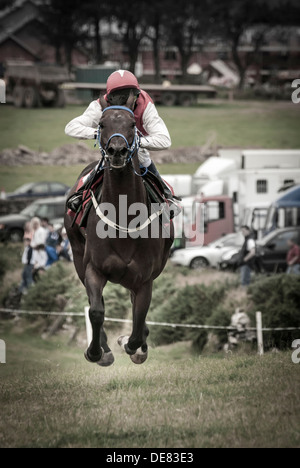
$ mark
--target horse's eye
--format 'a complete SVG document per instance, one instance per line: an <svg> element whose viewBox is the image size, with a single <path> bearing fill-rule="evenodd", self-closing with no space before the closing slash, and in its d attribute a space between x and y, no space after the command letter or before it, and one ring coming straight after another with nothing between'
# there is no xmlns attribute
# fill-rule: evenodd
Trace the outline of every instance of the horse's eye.
<svg viewBox="0 0 300 468"><path fill-rule="evenodd" d="M99 123L99 126L101 130L105 127L104 126L103 123Z"/></svg>

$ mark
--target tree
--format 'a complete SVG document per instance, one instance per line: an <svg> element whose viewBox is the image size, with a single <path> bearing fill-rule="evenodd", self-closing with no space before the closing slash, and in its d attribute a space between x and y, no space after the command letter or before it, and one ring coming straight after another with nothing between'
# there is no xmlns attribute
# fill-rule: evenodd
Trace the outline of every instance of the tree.
<svg viewBox="0 0 300 468"><path fill-rule="evenodd" d="M215 0L212 14L215 26L215 33L230 43L232 58L237 68L240 77L239 88L243 88L245 81L246 72L249 65L255 61L258 56L266 35L271 29L281 25L284 26L299 25L300 7L298 0ZM251 45L253 50L252 54L242 56L239 49L245 36L245 31L252 29L252 41Z"/></svg>
<svg viewBox="0 0 300 468"><path fill-rule="evenodd" d="M150 27L148 31L148 37L152 43L153 57L155 73L154 81L159 84L161 80L160 55L161 40L163 33L163 26L164 18L166 10L165 2L167 1L163 0L157 4L154 2L149 5L149 13L148 18Z"/></svg>
<svg viewBox="0 0 300 468"><path fill-rule="evenodd" d="M81 8L82 21L86 21L87 25L92 25L94 32L93 39L94 45L93 58L96 63L102 63L104 58L103 57L102 38L100 26L100 21L109 17L110 8L108 3L97 0L88 0L83 2Z"/></svg>
<svg viewBox="0 0 300 468"><path fill-rule="evenodd" d="M71 70L72 62L72 52L75 46L80 44L86 36L86 32L84 31L82 13L82 2L79 0L65 0L62 2L59 0L44 0L40 7L41 11L48 26L47 30L45 31L55 48L56 52L56 59L57 63L63 64L65 61ZM65 55L65 60L61 54L61 49L64 49Z"/></svg>
<svg viewBox="0 0 300 468"><path fill-rule="evenodd" d="M187 67L196 47L199 50L210 29L210 0L191 0L187 3L186 0L178 0L174 3L167 0L166 4L165 27L168 38L168 42L170 46L176 46L180 55L182 75L182 80L185 81L187 77Z"/></svg>
<svg viewBox="0 0 300 468"><path fill-rule="evenodd" d="M147 0L125 0L121 2L118 0L111 0L109 4L111 18L117 21L125 49L129 57L129 70L134 73L136 64L138 57L139 47L142 40L146 35L149 25L148 16L149 6Z"/></svg>

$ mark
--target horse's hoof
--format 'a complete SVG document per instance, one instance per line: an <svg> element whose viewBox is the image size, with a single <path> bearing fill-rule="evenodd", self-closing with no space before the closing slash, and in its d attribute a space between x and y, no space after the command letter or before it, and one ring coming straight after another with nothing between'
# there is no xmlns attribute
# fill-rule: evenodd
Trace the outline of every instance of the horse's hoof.
<svg viewBox="0 0 300 468"><path fill-rule="evenodd" d="M121 348L125 351L125 346L128 342L129 340L129 336L120 336L117 341L117 342Z"/></svg>
<svg viewBox="0 0 300 468"><path fill-rule="evenodd" d="M147 360L148 356L148 351L144 352L143 352L141 348L139 348L134 355L131 355L130 358L131 359L133 363L138 364L142 364Z"/></svg>
<svg viewBox="0 0 300 468"><path fill-rule="evenodd" d="M148 351L143 352L141 347L136 351L134 352L133 350L130 354L130 348L128 348L128 346L129 336L120 336L117 341L118 343L125 352L130 355L130 358L134 364L143 364L146 360L148 356Z"/></svg>
<svg viewBox="0 0 300 468"><path fill-rule="evenodd" d="M85 351L84 356L87 361L93 363L97 363L101 361L105 353L104 352L103 348L101 348L101 354L99 355L92 355L90 354L88 349Z"/></svg>
<svg viewBox="0 0 300 468"><path fill-rule="evenodd" d="M111 351L107 353L105 353L103 354L100 360L100 361L97 362L97 365L104 367L106 367L111 366L114 362L115 360L112 352Z"/></svg>

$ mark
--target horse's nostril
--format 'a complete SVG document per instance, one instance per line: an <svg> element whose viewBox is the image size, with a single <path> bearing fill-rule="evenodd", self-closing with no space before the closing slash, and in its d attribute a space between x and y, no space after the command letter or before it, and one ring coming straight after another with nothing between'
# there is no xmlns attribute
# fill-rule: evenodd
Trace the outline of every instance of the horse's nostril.
<svg viewBox="0 0 300 468"><path fill-rule="evenodd" d="M121 151L120 153L122 156L126 156L127 152L127 148L124 147Z"/></svg>
<svg viewBox="0 0 300 468"><path fill-rule="evenodd" d="M110 156L114 156L115 155L115 151L113 147L109 147L107 151L107 152Z"/></svg>

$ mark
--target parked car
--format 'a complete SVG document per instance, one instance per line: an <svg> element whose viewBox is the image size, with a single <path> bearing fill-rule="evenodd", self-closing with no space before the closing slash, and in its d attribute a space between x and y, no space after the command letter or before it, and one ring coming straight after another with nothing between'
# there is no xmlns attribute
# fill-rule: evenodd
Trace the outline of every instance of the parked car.
<svg viewBox="0 0 300 468"><path fill-rule="evenodd" d="M223 254L234 247L240 249L244 241L241 233L236 233L228 234L213 242L206 246L200 247L191 247L174 251L174 252L170 259L175 264L185 266L194 269L201 269L209 266L214 267L218 267Z"/></svg>
<svg viewBox="0 0 300 468"><path fill-rule="evenodd" d="M285 272L287 268L286 259L287 253L289 249L287 242L289 239L296 238L298 239L298 243L300 246L300 227L291 227L289 228L283 228L272 231L260 240L256 242L256 264L261 272L277 273L278 272ZM237 263L239 259L238 249L232 249L224 253L221 258L220 267L223 269L231 269L235 270L239 267Z"/></svg>
<svg viewBox="0 0 300 468"><path fill-rule="evenodd" d="M0 241L8 241L17 242L22 241L24 233L24 227L25 223L35 217L44 218L48 218L50 222L56 225L63 225L63 221L66 198L64 197L54 197L56 198L43 199L37 200L28 206L19 213L0 217Z"/></svg>
<svg viewBox="0 0 300 468"><path fill-rule="evenodd" d="M36 199L50 197L63 196L66 194L70 187L62 183L58 182L53 182L46 181L42 182L29 183L25 184L20 187L13 192L7 194L5 198L12 199Z"/></svg>
<svg viewBox="0 0 300 468"><path fill-rule="evenodd" d="M263 271L276 273L277 272L284 272L287 268L286 258L289 247L287 243L288 239L297 238L298 240L298 244L300 244L300 227L292 227L288 228L282 228L273 231L257 242L257 255L261 270Z"/></svg>
<svg viewBox="0 0 300 468"><path fill-rule="evenodd" d="M235 272L239 267L240 253L240 248L233 248L229 249L223 253L222 254L219 264L219 268L222 270L228 270L233 271Z"/></svg>

